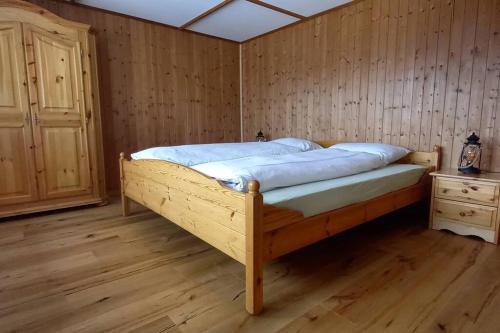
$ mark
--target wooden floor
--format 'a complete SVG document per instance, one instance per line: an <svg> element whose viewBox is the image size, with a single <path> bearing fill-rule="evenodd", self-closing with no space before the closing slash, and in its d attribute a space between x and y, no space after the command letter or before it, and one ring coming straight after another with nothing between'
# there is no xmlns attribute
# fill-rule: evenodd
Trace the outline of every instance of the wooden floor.
<svg viewBox="0 0 500 333"><path fill-rule="evenodd" d="M413 207L400 211L267 264L265 271L265 311L260 317L250 317L244 310L244 270L243 266L150 211L143 211L125 218L121 216L118 201L106 207L71 210L57 213L5 220L0 225L0 331L33 332L98 332L106 330L148 332L457 332L500 332L500 248L478 240L426 229L424 207Z"/></svg>

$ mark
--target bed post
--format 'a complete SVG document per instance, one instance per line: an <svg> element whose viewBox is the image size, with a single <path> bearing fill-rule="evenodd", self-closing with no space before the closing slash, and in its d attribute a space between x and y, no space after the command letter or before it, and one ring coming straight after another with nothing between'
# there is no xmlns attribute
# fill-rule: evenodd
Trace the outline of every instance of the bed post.
<svg viewBox="0 0 500 333"><path fill-rule="evenodd" d="M433 148L433 152L436 153L436 160L434 161L435 165L435 170L433 171L438 171L440 170L441 158L441 146L437 145L434 145Z"/></svg>
<svg viewBox="0 0 500 333"><path fill-rule="evenodd" d="M249 190L245 198L246 238L246 254L245 258L246 278L246 309L251 314L257 314L261 312L263 305L263 214L263 197L259 192L260 184L256 181L251 181L247 184Z"/></svg>
<svg viewBox="0 0 500 333"><path fill-rule="evenodd" d="M130 200L125 194L124 180L124 176L123 163L125 159L125 155L123 151L122 153L121 151L119 160L120 174L121 195L122 208L122 212L123 216L128 216L130 213Z"/></svg>

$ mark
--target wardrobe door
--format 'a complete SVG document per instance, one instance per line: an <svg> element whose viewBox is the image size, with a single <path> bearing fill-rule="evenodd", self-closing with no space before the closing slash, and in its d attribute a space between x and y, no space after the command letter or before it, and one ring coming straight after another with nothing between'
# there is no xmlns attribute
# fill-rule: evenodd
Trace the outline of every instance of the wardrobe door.
<svg viewBox="0 0 500 333"><path fill-rule="evenodd" d="M20 23L0 22L0 29L0 205L5 205L33 201L37 199L34 164L33 141L30 120L23 49L22 42L22 32Z"/></svg>
<svg viewBox="0 0 500 333"><path fill-rule="evenodd" d="M36 150L36 164L40 198L45 199L68 197L86 194L92 192L86 126L80 45L79 41L25 24L23 28L28 69L30 100Z"/></svg>

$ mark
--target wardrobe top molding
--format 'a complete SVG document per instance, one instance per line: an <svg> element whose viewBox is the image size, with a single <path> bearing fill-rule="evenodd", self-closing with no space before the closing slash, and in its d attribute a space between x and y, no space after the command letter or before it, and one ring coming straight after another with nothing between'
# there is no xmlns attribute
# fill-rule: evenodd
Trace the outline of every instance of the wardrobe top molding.
<svg viewBox="0 0 500 333"><path fill-rule="evenodd" d="M20 0L0 0L0 21L11 21L27 23L37 26L39 26L55 34L63 36L74 36L80 32L91 33L91 26L87 24L67 20L54 14L43 8L28 2Z"/></svg>
<svg viewBox="0 0 500 333"><path fill-rule="evenodd" d="M222 0L150 0L146 1L126 0L52 0L94 9L165 26L175 29L240 44L244 43L290 26L304 22L319 16L355 3L362 0Z"/></svg>

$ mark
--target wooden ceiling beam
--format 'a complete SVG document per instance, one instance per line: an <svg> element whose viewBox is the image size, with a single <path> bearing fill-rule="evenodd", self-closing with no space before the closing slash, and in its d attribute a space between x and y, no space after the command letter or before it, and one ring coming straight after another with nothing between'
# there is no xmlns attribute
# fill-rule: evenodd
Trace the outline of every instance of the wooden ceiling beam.
<svg viewBox="0 0 500 333"><path fill-rule="evenodd" d="M206 11L187 22L181 26L180 25L180 29L185 29L197 22L201 20L211 14L217 11L226 5L232 2L234 0L224 0L224 1Z"/></svg>
<svg viewBox="0 0 500 333"><path fill-rule="evenodd" d="M283 14L297 18L301 20L305 19L308 17L292 12L287 10L270 4L259 0L245 0L247 1L261 6L275 11L279 12Z"/></svg>

